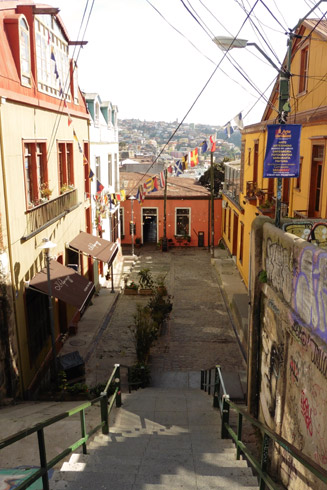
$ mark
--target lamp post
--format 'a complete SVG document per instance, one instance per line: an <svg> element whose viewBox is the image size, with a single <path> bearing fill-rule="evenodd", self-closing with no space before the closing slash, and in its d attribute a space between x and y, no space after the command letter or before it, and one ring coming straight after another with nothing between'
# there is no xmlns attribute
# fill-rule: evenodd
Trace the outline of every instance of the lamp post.
<svg viewBox="0 0 327 490"><path fill-rule="evenodd" d="M256 43L249 43L248 40L229 37L216 36L213 41L221 49L225 51L235 48L244 48L248 46L254 46L264 57L279 73L279 88L278 111L278 116L279 124L285 124L286 122L287 116L290 111L289 98L289 82L291 74L290 73L293 38L297 36L294 34L296 30L307 17L323 2L327 0L319 0L315 6L301 19L298 22L294 28L289 31L287 58L287 65L285 70L283 67L279 68ZM277 193L276 206L275 223L276 227L280 227L281 209L282 181L282 177L277 177Z"/></svg>
<svg viewBox="0 0 327 490"><path fill-rule="evenodd" d="M50 328L52 348L53 375L53 378L56 384L57 382L57 358L55 338L54 321L53 309L52 298L52 293L50 273L50 261L51 259L49 253L50 249L54 248L58 245L49 240L48 238L44 238L41 246L38 247L43 250L44 250L46 261L47 274L48 296L48 306L49 312Z"/></svg>
<svg viewBox="0 0 327 490"><path fill-rule="evenodd" d="M211 233L210 250L210 254L213 259L214 255L214 174L213 155L213 151L211 151L211 163L210 172L211 192Z"/></svg>
<svg viewBox="0 0 327 490"><path fill-rule="evenodd" d="M133 203L136 198L134 197L136 196L130 196L129 199L131 202L131 222L130 220L131 228L132 246L132 255L134 258L134 220L133 207Z"/></svg>

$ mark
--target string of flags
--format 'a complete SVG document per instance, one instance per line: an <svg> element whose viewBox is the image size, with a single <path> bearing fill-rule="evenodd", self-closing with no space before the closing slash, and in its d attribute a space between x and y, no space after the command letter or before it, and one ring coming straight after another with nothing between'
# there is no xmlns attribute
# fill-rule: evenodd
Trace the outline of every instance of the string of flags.
<svg viewBox="0 0 327 490"><path fill-rule="evenodd" d="M215 152L217 145L216 134L214 134L209 136L209 142L205 140L197 147L193 150L189 152L180 159L173 163L169 164L166 168L168 173L177 177L183 173L187 169L197 166L199 162L199 151L200 149L202 154L206 153L209 149L211 153ZM156 191L160 188L165 188L165 181L164 170L157 177L157 175L149 179L138 187L136 198L142 206L146 195ZM238 113L233 119L236 126L240 129L244 128L242 117L242 113ZM234 131L230 121L224 126L224 128L226 133L229 138Z"/></svg>

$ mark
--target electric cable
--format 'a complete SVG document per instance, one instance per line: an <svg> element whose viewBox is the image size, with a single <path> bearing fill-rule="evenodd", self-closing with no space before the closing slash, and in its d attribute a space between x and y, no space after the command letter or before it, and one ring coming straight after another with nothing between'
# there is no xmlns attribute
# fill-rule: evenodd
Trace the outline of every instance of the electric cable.
<svg viewBox="0 0 327 490"><path fill-rule="evenodd" d="M171 135L157 156L149 167L147 173L153 166L163 152L166 147L175 135L191 111L214 76L223 60L224 60L229 50L227 50L223 55L223 56L217 65L207 81L194 101L189 109L186 113L181 121ZM234 41L237 37L243 28L249 17L260 0L256 0L250 12L246 17L236 35L233 40ZM140 181L130 190L131 194L134 190L134 189L138 187Z"/></svg>
<svg viewBox="0 0 327 490"><path fill-rule="evenodd" d="M270 14L278 24L284 31L285 32L287 32L287 30L281 23L273 13L270 9L265 3L263 0L260 0L261 4L265 7Z"/></svg>

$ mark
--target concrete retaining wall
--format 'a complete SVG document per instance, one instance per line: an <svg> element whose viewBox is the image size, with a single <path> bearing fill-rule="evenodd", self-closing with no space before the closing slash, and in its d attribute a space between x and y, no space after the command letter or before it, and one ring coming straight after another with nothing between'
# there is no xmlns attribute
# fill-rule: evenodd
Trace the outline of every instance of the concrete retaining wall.
<svg viewBox="0 0 327 490"><path fill-rule="evenodd" d="M327 426L325 422L327 414L327 318L327 252L293 235L285 233L263 220L256 220L253 227L251 262L251 290L252 312L250 319L249 338L249 408L262 421L322 467L327 469ZM288 489L319 489L326 488L282 449L275 449L272 460L274 469ZM261 271L266 271L268 281L263 283L263 275L259 278Z"/></svg>

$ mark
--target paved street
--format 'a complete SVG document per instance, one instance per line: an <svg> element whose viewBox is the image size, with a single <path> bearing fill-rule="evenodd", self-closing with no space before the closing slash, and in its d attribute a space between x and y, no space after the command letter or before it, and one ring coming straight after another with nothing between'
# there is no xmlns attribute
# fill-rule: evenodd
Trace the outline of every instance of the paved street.
<svg viewBox="0 0 327 490"><path fill-rule="evenodd" d="M154 277L165 273L168 292L172 297L173 309L168 324L151 350L150 363L153 371L197 371L219 364L225 369L238 371L245 370L245 364L231 324L217 279L217 274L211 263L209 251L200 249L174 249L166 253L150 247L143 247L134 264L128 261L122 274L130 280L138 281L137 271L145 267L150 268ZM129 326L133 323L133 317L138 303L146 305L149 297L120 295L110 320L88 361L87 368L87 384L92 385L104 381L114 363L130 365L135 361L135 350Z"/></svg>

